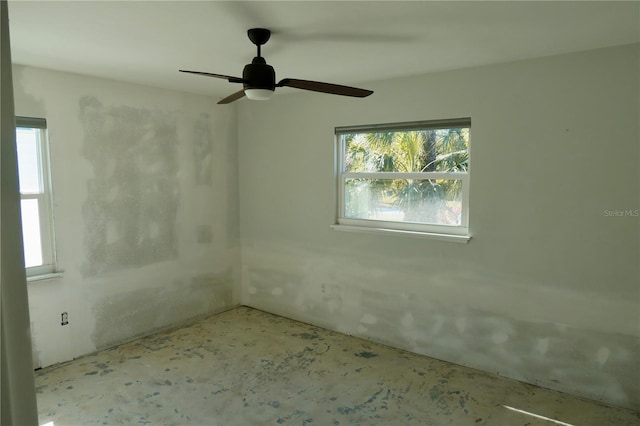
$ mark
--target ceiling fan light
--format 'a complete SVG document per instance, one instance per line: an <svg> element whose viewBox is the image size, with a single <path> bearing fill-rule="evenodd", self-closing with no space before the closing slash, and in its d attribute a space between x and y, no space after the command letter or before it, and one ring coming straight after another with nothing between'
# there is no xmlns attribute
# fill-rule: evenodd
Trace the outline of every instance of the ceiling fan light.
<svg viewBox="0 0 640 426"><path fill-rule="evenodd" d="M266 100L270 99L274 92L273 90L265 89L245 89L244 92L247 98L251 100Z"/></svg>

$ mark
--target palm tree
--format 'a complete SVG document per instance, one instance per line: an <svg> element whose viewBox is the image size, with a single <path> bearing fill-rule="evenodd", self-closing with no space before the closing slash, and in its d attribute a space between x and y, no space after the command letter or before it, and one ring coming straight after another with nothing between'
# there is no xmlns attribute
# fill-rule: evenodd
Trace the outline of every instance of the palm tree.
<svg viewBox="0 0 640 426"><path fill-rule="evenodd" d="M450 128L406 131L380 132L348 135L346 140L345 171L356 172L466 172L468 167L469 128ZM404 213L403 220L414 222L441 223L440 217L432 217L447 208L447 199L458 199L461 189L461 181L453 179L380 179L372 180L354 179L349 182L352 191L358 192L367 191L370 197L369 204L374 206L385 205L393 205Z"/></svg>

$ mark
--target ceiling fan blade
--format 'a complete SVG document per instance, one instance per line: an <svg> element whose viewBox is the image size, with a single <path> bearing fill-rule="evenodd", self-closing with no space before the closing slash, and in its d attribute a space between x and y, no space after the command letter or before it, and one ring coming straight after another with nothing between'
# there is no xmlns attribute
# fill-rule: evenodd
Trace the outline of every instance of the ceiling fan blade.
<svg viewBox="0 0 640 426"><path fill-rule="evenodd" d="M237 77L219 74L210 73L206 72L195 71L183 70L179 70L179 72L188 73L206 76L224 79L228 80L229 82L236 83L242 83L244 79Z"/></svg>
<svg viewBox="0 0 640 426"><path fill-rule="evenodd" d="M239 99L245 96L244 90L240 90L240 91L234 93L219 101L217 104L227 104Z"/></svg>
<svg viewBox="0 0 640 426"><path fill-rule="evenodd" d="M365 97L371 95L374 91L359 88L315 81L285 78L276 85L279 87L290 87L307 90L332 94L345 96L358 97Z"/></svg>

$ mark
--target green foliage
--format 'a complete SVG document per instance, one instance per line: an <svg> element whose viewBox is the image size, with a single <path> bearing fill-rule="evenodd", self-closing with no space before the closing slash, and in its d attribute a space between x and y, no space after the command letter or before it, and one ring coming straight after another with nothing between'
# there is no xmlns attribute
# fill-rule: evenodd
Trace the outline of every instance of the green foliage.
<svg viewBox="0 0 640 426"><path fill-rule="evenodd" d="M361 134L350 134L345 136L345 172L467 172L468 166L469 128L452 128L411 131L380 132ZM454 198L461 190L461 181L453 179L399 179L391 180L379 179L372 182L367 180L369 188L375 193L377 198L384 198L410 215L420 215L419 209L412 209L411 206L418 206L426 200L442 200L448 195ZM405 220L425 221L429 218L417 217L409 217ZM358 185L354 180L353 185Z"/></svg>
<svg viewBox="0 0 640 426"><path fill-rule="evenodd" d="M428 130L366 133L345 135L346 154L345 159L345 168L347 172L463 172L468 170L468 160L469 128L454 128L452 129L432 129Z"/></svg>

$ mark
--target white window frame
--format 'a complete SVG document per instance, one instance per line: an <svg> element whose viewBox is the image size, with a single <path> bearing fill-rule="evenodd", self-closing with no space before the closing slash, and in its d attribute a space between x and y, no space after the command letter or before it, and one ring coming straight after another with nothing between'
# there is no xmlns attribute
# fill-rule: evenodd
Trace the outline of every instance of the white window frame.
<svg viewBox="0 0 640 426"><path fill-rule="evenodd" d="M466 243L471 237L469 233L469 198L470 176L470 145L468 149L469 161L467 172L345 172L345 157L346 149L343 134L395 131L411 131L467 127L471 130L471 118L459 118L453 119L381 124L339 127L335 127L337 192L336 215L337 219L332 228L339 231L393 234ZM462 195L461 224L457 226L453 225L440 225L410 222L401 222L382 220L358 219L345 217L345 188L346 180L354 178L369 179L417 179L421 180L436 179L443 179L460 180L462 184Z"/></svg>
<svg viewBox="0 0 640 426"><path fill-rule="evenodd" d="M45 278L49 278L59 274L57 267L57 259L55 247L55 239L52 202L52 190L50 169L49 150L46 119L29 117L16 117L16 128L38 129L38 142L37 149L38 153L40 186L43 192L35 193L20 193L21 201L33 199L38 201L38 213L40 229L42 256L42 264L26 268L26 274L29 281Z"/></svg>

